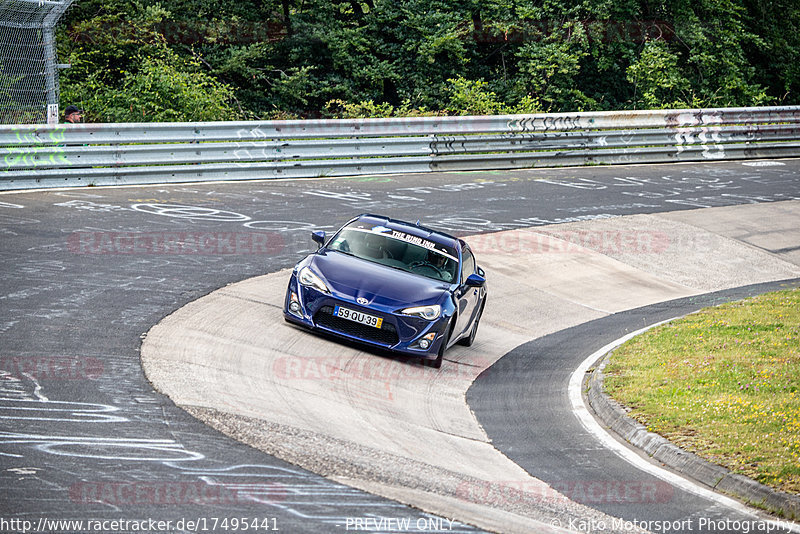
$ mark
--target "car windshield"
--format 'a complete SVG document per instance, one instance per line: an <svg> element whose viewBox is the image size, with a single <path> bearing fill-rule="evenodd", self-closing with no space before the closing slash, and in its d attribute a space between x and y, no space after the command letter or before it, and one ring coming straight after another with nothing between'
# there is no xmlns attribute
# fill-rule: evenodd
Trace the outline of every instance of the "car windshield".
<svg viewBox="0 0 800 534"><path fill-rule="evenodd" d="M412 235L382 227L369 228L355 227L345 227L327 245L328 249L348 254L363 259L444 282L451 283L455 281L458 273L458 263L455 250Z"/></svg>

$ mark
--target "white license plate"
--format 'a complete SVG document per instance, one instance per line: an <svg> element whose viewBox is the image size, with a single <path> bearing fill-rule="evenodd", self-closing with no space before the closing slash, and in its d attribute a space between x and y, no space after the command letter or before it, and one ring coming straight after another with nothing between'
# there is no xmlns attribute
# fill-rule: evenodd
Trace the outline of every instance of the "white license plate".
<svg viewBox="0 0 800 534"><path fill-rule="evenodd" d="M337 305L334 309L334 315L351 321L373 327L380 329L382 324L383 319L379 317L374 316L346 308Z"/></svg>

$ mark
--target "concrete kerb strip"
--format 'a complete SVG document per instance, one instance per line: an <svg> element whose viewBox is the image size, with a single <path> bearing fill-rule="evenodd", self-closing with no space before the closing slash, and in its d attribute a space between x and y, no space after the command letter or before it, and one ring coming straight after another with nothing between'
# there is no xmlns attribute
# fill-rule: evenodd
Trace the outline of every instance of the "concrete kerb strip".
<svg viewBox="0 0 800 534"><path fill-rule="evenodd" d="M589 406L596 416L610 429L632 446L637 448L655 460L682 474L711 488L735 497L748 504L759 507L793 520L800 519L800 497L770 488L752 479L732 472L728 469L710 462L688 451L681 449L665 438L647 430L645 426L630 418L624 408L605 393L603 372L616 347L603 355L584 382L584 389ZM672 319L652 326L654 327L676 319Z"/></svg>
<svg viewBox="0 0 800 534"><path fill-rule="evenodd" d="M475 421L461 394L482 368L459 364L459 359L483 353L482 359L488 358L488 347L496 347L498 357L526 340L487 322L475 350L453 348L442 371L424 368L424 375L397 375L393 403L376 396L384 384L359 373L358 361L367 361L381 369L417 370L393 359L380 359L284 325L280 306L288 272L279 272L230 285L185 306L151 329L142 345L142 358L146 374L156 389L170 396L176 404L222 432L297 465L355 487L440 515L490 530L510 533L563 532L571 517L583 517L612 524L611 517L570 501L500 454L476 428L467 428L465 418ZM276 356L297 358L307 354L322 354L322 361L337 365L330 380L317 379L317 365L310 381L269 378ZM256 386L243 397L236 395L236 388ZM242 373L236 370L246 361L255 366ZM398 409L408 408L415 427ZM376 389L373 396L358 396L371 386ZM447 475L445 480L430 480L432 473ZM473 489L488 499L472 498ZM416 391L425 398L416 399L408 394ZM291 417L281 414L284 408L291 408ZM277 355L269 345L283 347ZM268 397L268 402L258 402L259 395ZM276 327L265 332L264 323ZM414 454L413 445L424 452ZM608 531L630 532L628 528Z"/></svg>

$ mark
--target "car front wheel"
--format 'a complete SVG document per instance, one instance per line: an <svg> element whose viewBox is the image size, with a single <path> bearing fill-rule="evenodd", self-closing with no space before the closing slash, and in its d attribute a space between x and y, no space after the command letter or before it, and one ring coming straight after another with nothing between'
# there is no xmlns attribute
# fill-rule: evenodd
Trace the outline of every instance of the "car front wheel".
<svg viewBox="0 0 800 534"><path fill-rule="evenodd" d="M445 333L440 347L438 351L436 359L432 360L424 360L425 365L432 367L437 369L440 368L443 362L443 356L446 349L455 326L455 317L453 317L448 324L445 330Z"/></svg>
<svg viewBox="0 0 800 534"><path fill-rule="evenodd" d="M485 300L480 309L478 313L474 320L469 336L458 341L458 343L462 345L467 347L471 346L474 342L477 332L480 320L482 316L483 311L485 304Z"/></svg>

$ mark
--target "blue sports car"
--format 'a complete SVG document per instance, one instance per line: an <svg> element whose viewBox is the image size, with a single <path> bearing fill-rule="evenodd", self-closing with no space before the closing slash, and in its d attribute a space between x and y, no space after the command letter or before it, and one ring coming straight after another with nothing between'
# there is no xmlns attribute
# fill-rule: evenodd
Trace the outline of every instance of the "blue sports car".
<svg viewBox="0 0 800 534"><path fill-rule="evenodd" d="M422 358L437 368L441 366L445 350L457 342L469 346L473 343L486 300L486 279L466 241L414 224L369 214L363 214L351 220L329 238L324 232L313 232L312 237L319 245L318 251L307 256L296 265L291 275L285 299L284 316L291 323L398 353Z"/></svg>

